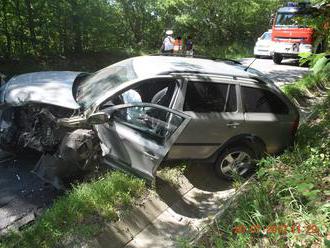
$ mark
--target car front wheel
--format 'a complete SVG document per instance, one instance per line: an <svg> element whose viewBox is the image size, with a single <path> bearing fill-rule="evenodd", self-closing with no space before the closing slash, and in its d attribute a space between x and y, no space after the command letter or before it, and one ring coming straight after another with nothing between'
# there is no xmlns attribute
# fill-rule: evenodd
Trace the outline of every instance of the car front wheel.
<svg viewBox="0 0 330 248"><path fill-rule="evenodd" d="M237 177L243 177L248 175L255 167L256 154L250 149L246 147L234 147L226 150L220 155L215 165L215 169L219 177L229 180L231 180Z"/></svg>

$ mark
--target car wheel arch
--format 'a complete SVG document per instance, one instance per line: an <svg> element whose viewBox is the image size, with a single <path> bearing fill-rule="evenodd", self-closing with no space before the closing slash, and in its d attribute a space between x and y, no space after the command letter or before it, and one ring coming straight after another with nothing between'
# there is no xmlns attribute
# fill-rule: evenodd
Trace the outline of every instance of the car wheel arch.
<svg viewBox="0 0 330 248"><path fill-rule="evenodd" d="M220 146L212 157L214 157L213 158L215 162L222 152L228 149L235 147L241 146L245 146L252 150L255 154L257 158L261 158L264 154L266 151L266 146L264 141L259 137L255 135L251 134L241 134L236 136L232 137Z"/></svg>

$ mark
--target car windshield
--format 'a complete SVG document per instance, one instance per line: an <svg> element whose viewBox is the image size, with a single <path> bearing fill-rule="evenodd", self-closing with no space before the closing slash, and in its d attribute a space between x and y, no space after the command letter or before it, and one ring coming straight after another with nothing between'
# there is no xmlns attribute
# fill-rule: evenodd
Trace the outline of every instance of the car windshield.
<svg viewBox="0 0 330 248"><path fill-rule="evenodd" d="M278 13L276 18L276 22L275 25L279 27L289 26L290 27L306 27L310 18L310 15L306 14L292 13Z"/></svg>
<svg viewBox="0 0 330 248"><path fill-rule="evenodd" d="M269 32L265 32L267 33L264 33L261 37L262 40L271 40L271 33Z"/></svg>
<svg viewBox="0 0 330 248"><path fill-rule="evenodd" d="M120 62L105 68L91 75L81 82L78 89L77 96L77 101L82 108L85 109L89 108L95 101L97 99L103 94L113 88L123 83L138 78L133 68L132 61L130 60L126 60L121 62Z"/></svg>

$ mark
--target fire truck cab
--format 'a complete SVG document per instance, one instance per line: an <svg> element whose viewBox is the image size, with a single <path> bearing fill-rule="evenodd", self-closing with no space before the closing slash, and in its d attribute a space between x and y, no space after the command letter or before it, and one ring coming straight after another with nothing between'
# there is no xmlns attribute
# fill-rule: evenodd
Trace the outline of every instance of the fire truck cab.
<svg viewBox="0 0 330 248"><path fill-rule="evenodd" d="M288 3L288 5L284 7L279 8L277 12L273 23L272 30L273 51L271 53L274 63L280 64L283 58L297 58L299 53L304 52L315 52L317 48L313 47L313 37L314 31L312 27L308 27L309 19L313 17L314 13L316 13L317 9L313 7L308 3Z"/></svg>

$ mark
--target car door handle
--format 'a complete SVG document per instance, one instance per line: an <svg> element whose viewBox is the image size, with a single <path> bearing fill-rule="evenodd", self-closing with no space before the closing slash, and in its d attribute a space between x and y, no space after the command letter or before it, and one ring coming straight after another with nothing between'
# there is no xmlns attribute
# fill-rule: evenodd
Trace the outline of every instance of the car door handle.
<svg viewBox="0 0 330 248"><path fill-rule="evenodd" d="M237 128L238 125L239 127L240 123L236 122L231 122L226 124L228 127Z"/></svg>
<svg viewBox="0 0 330 248"><path fill-rule="evenodd" d="M160 158L155 155L149 152L143 152L143 154L147 156L153 160L157 160Z"/></svg>

